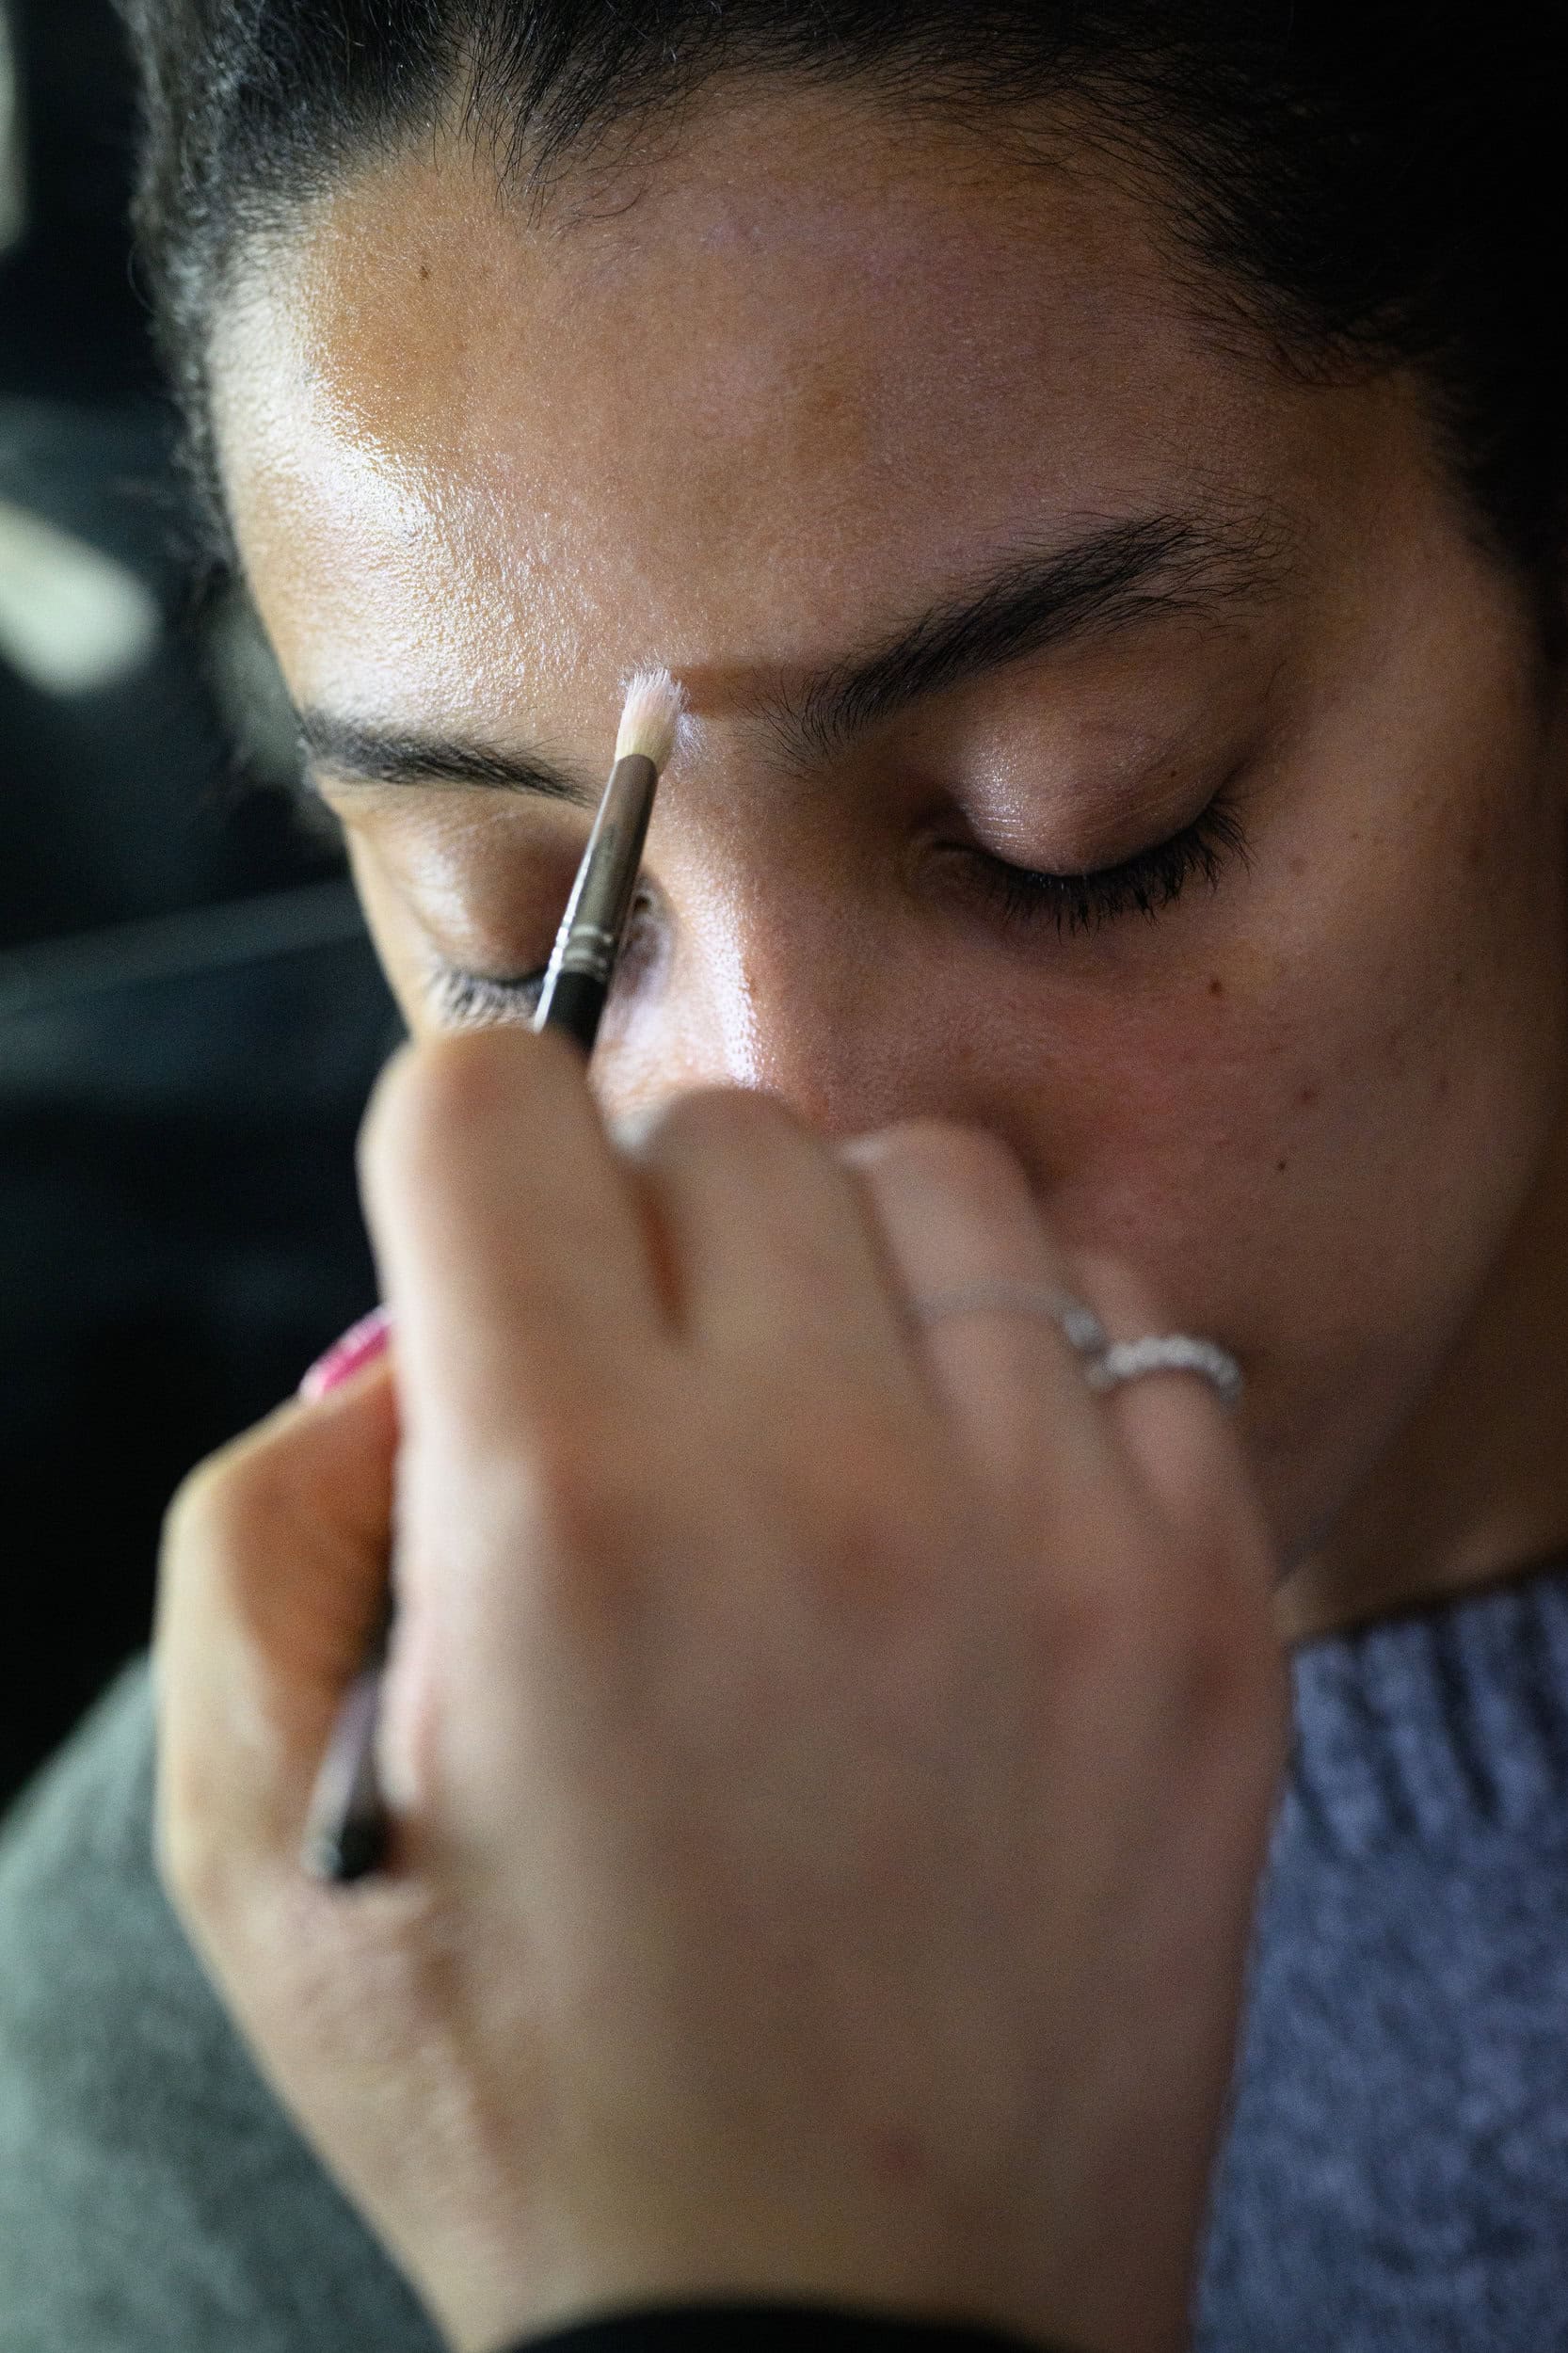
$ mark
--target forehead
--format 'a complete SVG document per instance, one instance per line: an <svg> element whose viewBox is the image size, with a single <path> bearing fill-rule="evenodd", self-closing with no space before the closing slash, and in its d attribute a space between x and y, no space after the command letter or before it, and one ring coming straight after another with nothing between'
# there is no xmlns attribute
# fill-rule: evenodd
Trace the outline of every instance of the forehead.
<svg viewBox="0 0 1568 2353"><path fill-rule="evenodd" d="M1027 163L971 134L899 122L868 108L778 97L703 110L672 151L531 218L466 150L423 151L364 173L313 210L296 239L254 269L220 323L214 348L219 440L242 552L296 692L365 709L392 689L410 716L443 716L605 677L650 656L711 675L813 664L1008 544L1038 544L1086 520L1229 499L1286 504L1324 454L1281 378L1222 344L1162 252L1139 197L1067 153Z"/></svg>

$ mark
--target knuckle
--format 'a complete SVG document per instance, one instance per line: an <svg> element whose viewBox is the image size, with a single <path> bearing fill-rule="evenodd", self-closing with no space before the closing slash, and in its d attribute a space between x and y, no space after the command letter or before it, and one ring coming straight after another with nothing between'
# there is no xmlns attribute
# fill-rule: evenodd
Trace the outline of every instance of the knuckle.
<svg viewBox="0 0 1568 2353"><path fill-rule="evenodd" d="M165 1512L162 1541L166 1555L177 1556L229 1548L238 1532L253 1520L255 1501L264 1483L258 1475L255 1458L238 1441L203 1461L182 1481Z"/></svg>
<svg viewBox="0 0 1568 2353"><path fill-rule="evenodd" d="M1254 1719L1268 1704L1277 1679L1277 1651L1246 1614L1228 1605L1223 1588L1206 1576L1202 1598L1185 1609L1167 1641L1163 1664L1167 1690L1182 1721L1200 1737L1214 1732L1227 1733Z"/></svg>
<svg viewBox="0 0 1568 2353"><path fill-rule="evenodd" d="M1040 1591L1032 1621L1036 1654L1047 1665L1053 1682L1065 1686L1079 1683L1096 1689L1109 1677L1123 1679L1140 1666L1144 1643L1131 1625L1121 1599L1108 1581L1081 1577Z"/></svg>
<svg viewBox="0 0 1568 2353"><path fill-rule="evenodd" d="M930 1564L947 1556L953 1514L951 1494L931 1472L907 1433L872 1415L858 1413L846 1401L841 1414L813 1419L809 1445L792 1457L782 1482L788 1494L780 1513L792 1521L792 1542L819 1586L852 1593L858 1606L874 1607L906 1598Z"/></svg>
<svg viewBox="0 0 1568 2353"><path fill-rule="evenodd" d="M200 1463L183 1481L168 1507L168 1521L176 1533L224 1541L253 1524L259 1515L266 1515L293 1492L292 1457L286 1428L289 1408L234 1439Z"/></svg>
<svg viewBox="0 0 1568 2353"><path fill-rule="evenodd" d="M1243 1736L1250 1724L1270 1719L1287 1673L1263 1579L1252 1589L1239 1587L1233 1552L1222 1529L1179 1539L1136 1515L1107 1526L1087 1572L1066 1581L1052 1580L1041 1596L1041 1644L1064 1677L1089 1689L1112 1689L1163 1725L1179 1744Z"/></svg>
<svg viewBox="0 0 1568 2353"><path fill-rule="evenodd" d="M194 1775L175 1773L166 1766L153 1827L153 1859L158 1881L174 1912L184 1922L209 1939L223 1915L229 1897L231 1875L224 1866L221 1842L204 1806Z"/></svg>
<svg viewBox="0 0 1568 2353"><path fill-rule="evenodd" d="M931 1116L901 1123L872 1139L871 1166L900 1180L940 1192L964 1195L984 1206L1013 1209L1021 1196L1028 1197L1028 1182L1017 1156L1000 1137L979 1128Z"/></svg>
<svg viewBox="0 0 1568 2353"><path fill-rule="evenodd" d="M635 1555L646 1530L649 1510L648 1481L590 1417L565 1413L541 1424L533 1435L520 1501L535 1560L545 1576L618 1570Z"/></svg>
<svg viewBox="0 0 1568 2353"><path fill-rule="evenodd" d="M1131 1337L1164 1327L1169 1320L1146 1278L1124 1260L1097 1253L1078 1252L1073 1255L1071 1276L1076 1294L1094 1303L1096 1313L1109 1332L1120 1337Z"/></svg>
<svg viewBox="0 0 1568 2353"><path fill-rule="evenodd" d="M818 1515L839 1513L872 1520L887 1519L904 1494L908 1462L872 1417L856 1411L853 1400L829 1391L817 1398L810 1412L799 1411L781 1423L782 1473L795 1484L804 1502Z"/></svg>
<svg viewBox="0 0 1568 2353"><path fill-rule="evenodd" d="M704 1087L670 1098L633 1128L629 1142L636 1156L650 1160L697 1155L773 1160L785 1149L798 1149L807 1134L795 1113L778 1097L755 1088Z"/></svg>
<svg viewBox="0 0 1568 2353"><path fill-rule="evenodd" d="M220 1478L216 1458L206 1461L185 1476L165 1508L162 1524L162 1550L166 1556L179 1554L201 1544L214 1520Z"/></svg>
<svg viewBox="0 0 1568 2353"><path fill-rule="evenodd" d="M165 1587L184 1591L193 1582L242 1587L266 1562L280 1529L297 1520L300 1505L300 1467L287 1406L258 1428L232 1440L185 1476L164 1512L160 1541L160 1572Z"/></svg>
<svg viewBox="0 0 1568 2353"><path fill-rule="evenodd" d="M539 1090L564 1090L573 1080L581 1086L581 1058L570 1042L551 1032L539 1033L497 1026L423 1038L402 1045L383 1067L372 1094L360 1131L359 1155L361 1173L374 1176L394 1160L440 1169L465 1138L479 1137L514 1112L520 1079Z"/></svg>

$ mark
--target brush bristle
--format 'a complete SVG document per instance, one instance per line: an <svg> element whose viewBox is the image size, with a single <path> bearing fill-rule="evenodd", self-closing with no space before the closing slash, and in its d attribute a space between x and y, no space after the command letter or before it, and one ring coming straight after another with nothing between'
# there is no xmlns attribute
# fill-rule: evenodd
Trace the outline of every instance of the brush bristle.
<svg viewBox="0 0 1568 2353"><path fill-rule="evenodd" d="M662 773L675 749L684 700L682 691L667 669L639 673L630 681L623 709L616 752L616 760L634 754L647 758Z"/></svg>

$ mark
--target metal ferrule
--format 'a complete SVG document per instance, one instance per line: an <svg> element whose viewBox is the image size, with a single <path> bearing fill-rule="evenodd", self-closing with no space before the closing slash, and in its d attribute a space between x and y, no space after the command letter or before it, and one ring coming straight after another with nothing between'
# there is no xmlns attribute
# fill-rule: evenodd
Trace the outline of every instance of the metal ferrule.
<svg viewBox="0 0 1568 2353"><path fill-rule="evenodd" d="M607 985L613 974L618 945L617 938L609 933L591 926L580 926L565 941L556 963L560 972L577 972L601 981Z"/></svg>
<svg viewBox="0 0 1568 2353"><path fill-rule="evenodd" d="M609 984L633 898L658 779L652 761L632 754L617 762L611 775L552 952L546 988L560 971L581 972Z"/></svg>

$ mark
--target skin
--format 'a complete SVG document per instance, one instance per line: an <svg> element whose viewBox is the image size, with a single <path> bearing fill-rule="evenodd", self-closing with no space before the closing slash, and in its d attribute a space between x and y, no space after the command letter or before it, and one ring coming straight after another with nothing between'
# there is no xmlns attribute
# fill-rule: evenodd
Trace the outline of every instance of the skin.
<svg viewBox="0 0 1568 2353"><path fill-rule="evenodd" d="M1053 162L779 88L684 118L679 148L567 186L531 221L459 151L430 147L341 187L239 283L216 330L216 419L238 539L415 1039L377 1089L362 1169L397 1354L324 1401L286 1409L195 1476L172 1513L159 1605L160 1844L166 1881L261 2064L460 2352L659 2297L772 2293L984 2318L1095 2353L1176 2353L1188 2309L1287 1718L1270 1574L1284 1557L1287 1632L1490 1575L1562 1537L1563 717L1522 595L1455 495L1412 384L1293 378L1156 239L1148 208L1062 145ZM609 755L624 675L652 660L680 676L693 712L649 835L646 905L591 1071L493 987L543 963ZM377 1751L392 1810L391 1869L348 1895L298 1869L309 1791L392 1561L398 1609ZM904 1303L980 1283L1069 1285L1119 1334L1187 1325L1229 1342L1250 1381L1240 1425L1185 1375L1096 1397L1052 1321L989 1311L919 1322ZM880 700L955 601L1100 534L1101 587L1064 632ZM1218 794L1228 814L1177 899L1092 923L1008 917L995 861L1082 875L1190 829ZM1106 532L1167 557L1118 603L1103 593ZM851 673L858 727L824 724Z"/></svg>
<svg viewBox="0 0 1568 2353"><path fill-rule="evenodd" d="M1231 1425L1204 1384L1139 1382L1101 1401L1050 1320L977 1313L913 1329L901 1302L974 1281L1067 1281L1016 1158L979 1129L916 1121L835 1154L774 1097L734 1088L687 1095L630 1152L612 1148L567 1041L499 1029L405 1047L377 1088L361 1157L367 1210L395 1328L395 1355L317 1403L287 1406L187 1481L170 1519L158 1606L159 1844L165 1881L260 2065L457 2353L491 2353L570 2320L671 2300L772 2297L980 2319L1079 2353L1177 2353L1233 2054L1253 1900L1284 1749L1284 1674L1270 1618L1270 1552ZM398 1608L377 1743L393 1838L388 1869L344 1890L300 1869L307 1805L334 1717L385 1593L390 1551ZM1125 1282L1115 1303L1135 1320L1152 1302Z"/></svg>
<svg viewBox="0 0 1568 2353"><path fill-rule="evenodd" d="M1176 1324L1223 1337L1247 1367L1246 1453L1286 1560L1285 1629L1304 1632L1496 1574L1568 1534L1563 1371L1563 712L1522 594L1448 484L1416 387L1398 378L1307 385L1261 354L1224 300L1160 249L1148 206L1065 147L1050 166L824 99L781 91L698 109L675 153L559 196L533 226L463 152L427 149L341 185L229 300L215 340L218 435L240 551L292 692L303 710L553 761L590 799L607 763L623 678L652 660L684 681L694 719L660 794L647 856L648 904L595 1060L593 1086L614 1120L713 1080L775 1091L833 1139L924 1113L981 1124L1013 1147L1057 1239L1077 1260L1135 1268ZM767 714L807 679L888 638L1025 547L1055 546L1099 519L1192 513L1250 541L1258 572L936 694L827 752L787 746ZM504 978L542 965L589 820L563 801L460 785L354 783L324 762L317 781L344 822L376 942L416 1033L447 1020L424 986L433 960ZM1168 906L1060 936L1048 920L1011 928L979 892L969 848L1050 871L1129 857L1192 821L1223 785L1249 848Z"/></svg>

